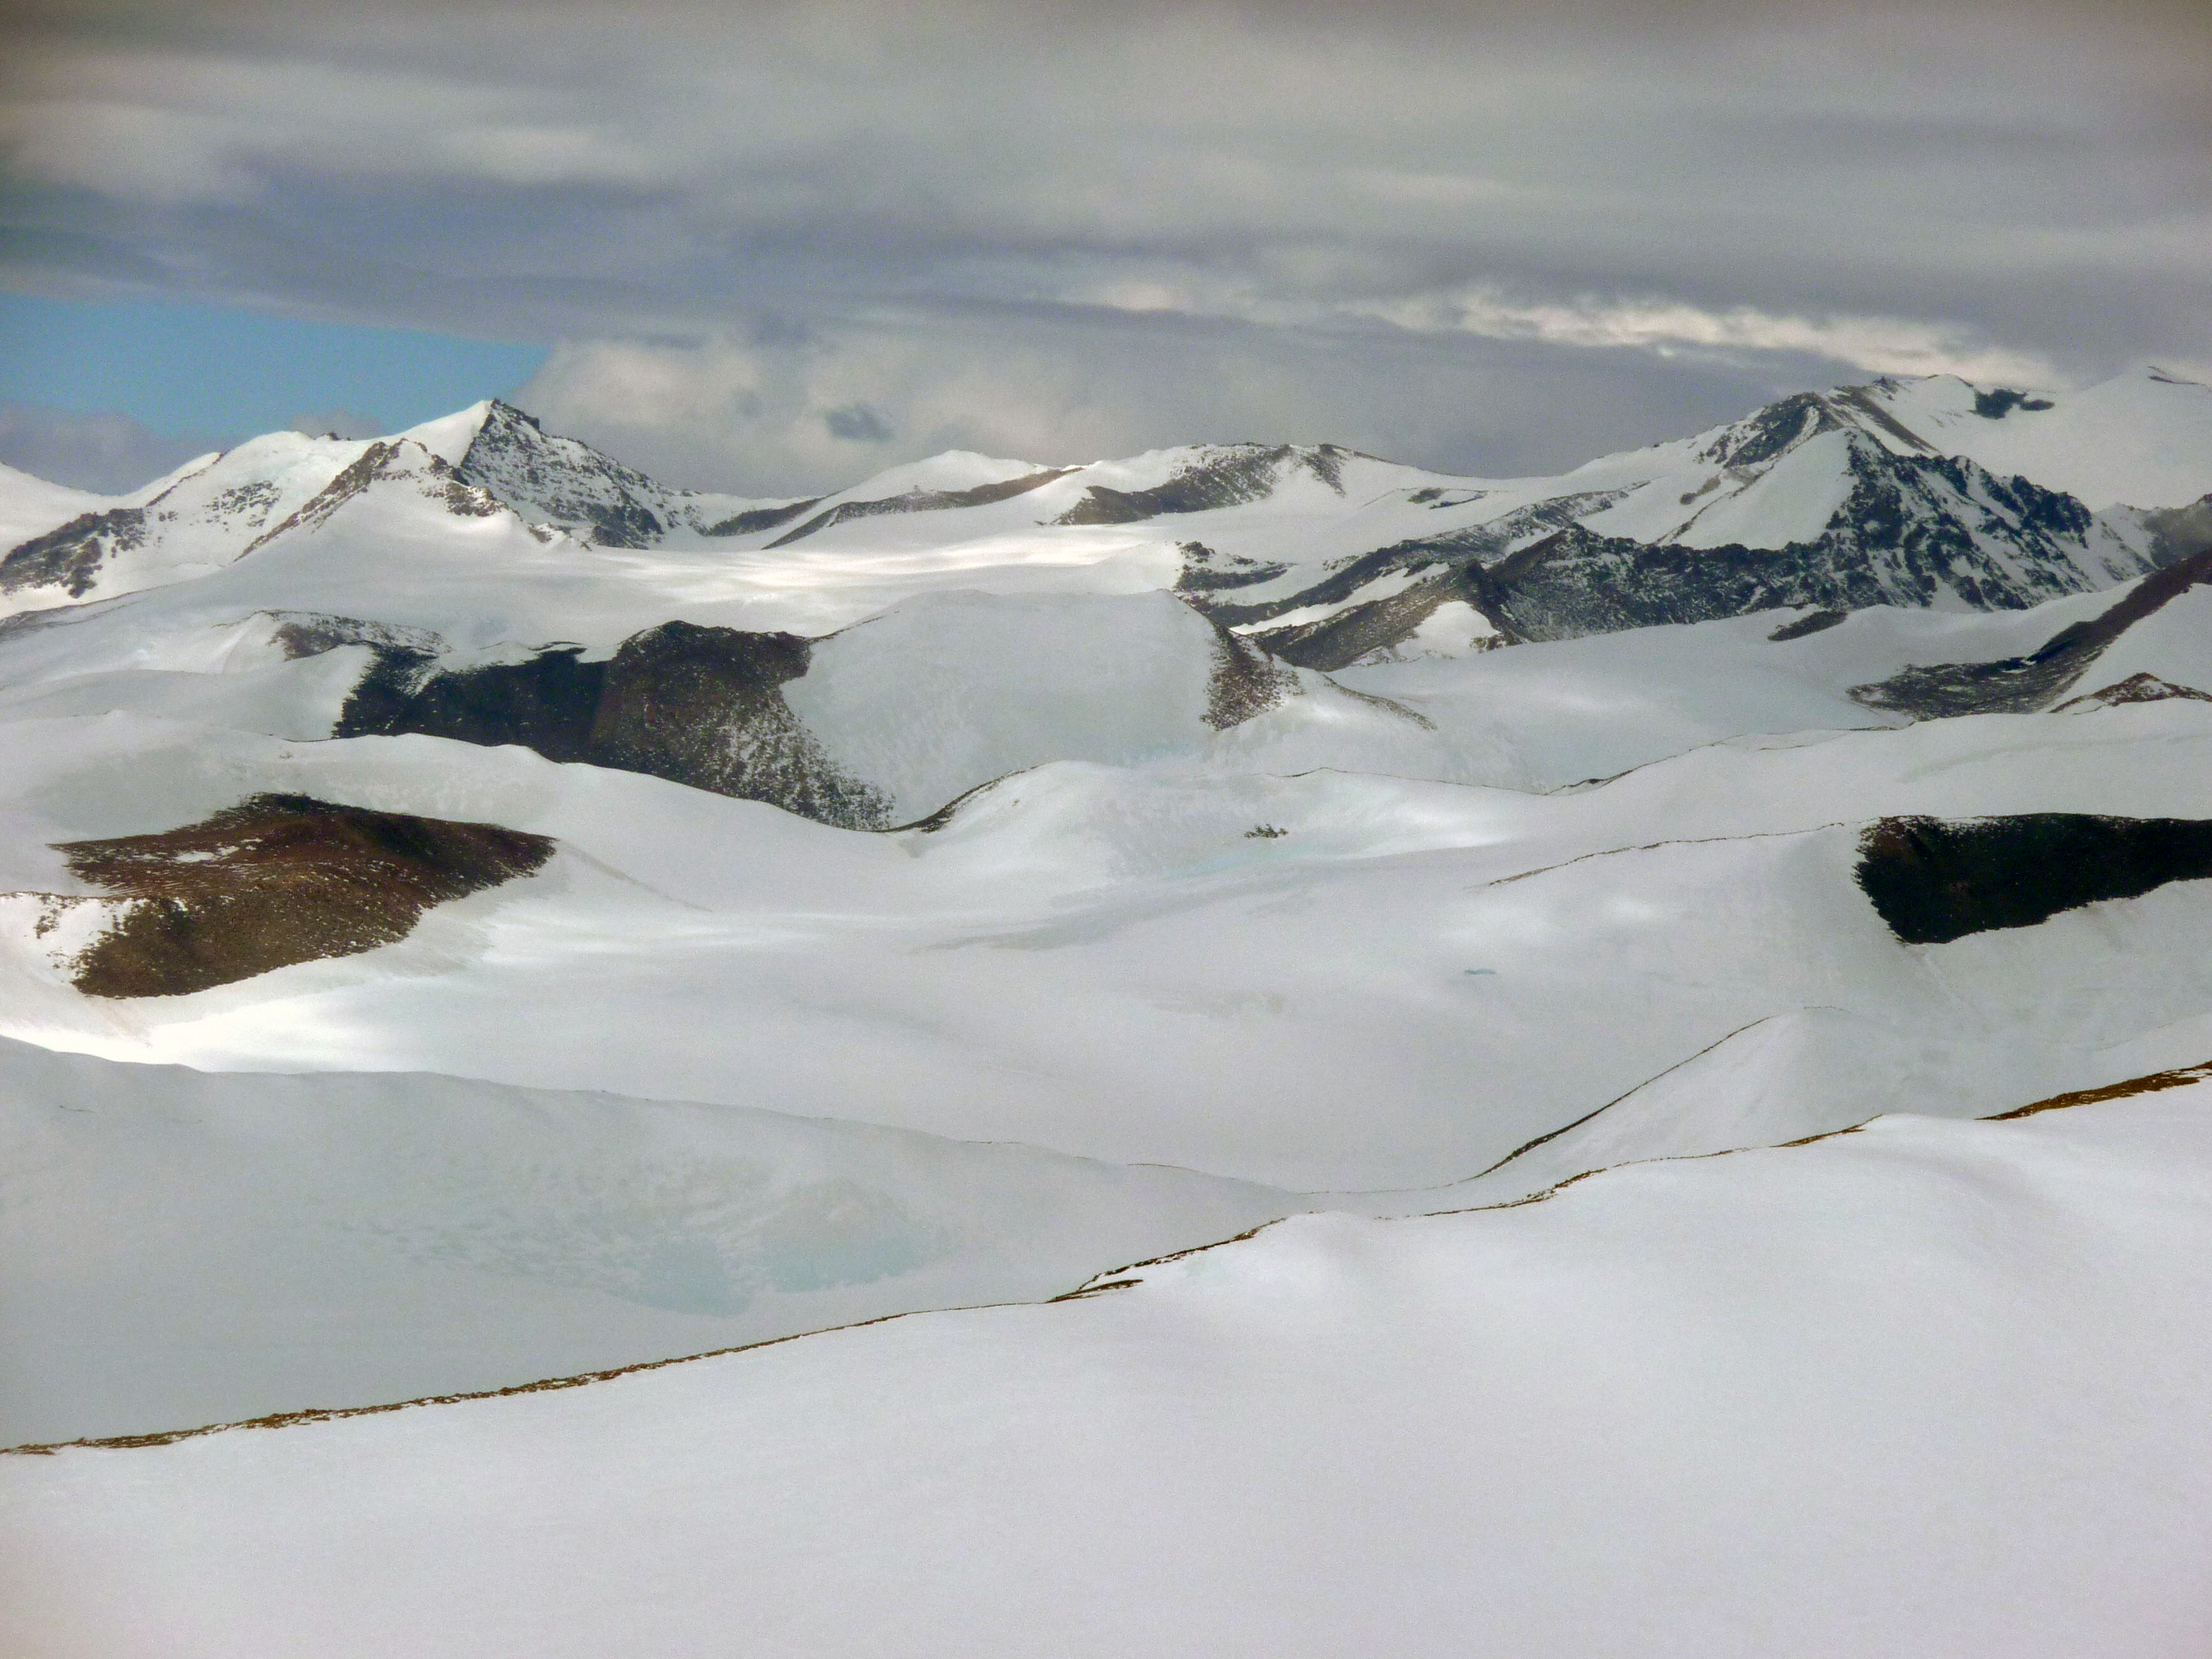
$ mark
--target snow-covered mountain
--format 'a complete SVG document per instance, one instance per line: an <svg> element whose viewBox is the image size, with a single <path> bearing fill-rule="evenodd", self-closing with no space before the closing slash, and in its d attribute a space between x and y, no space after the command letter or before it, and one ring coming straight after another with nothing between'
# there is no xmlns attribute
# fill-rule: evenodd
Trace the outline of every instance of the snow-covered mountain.
<svg viewBox="0 0 2212 1659"><path fill-rule="evenodd" d="M131 1443L0 1460L0 1504L33 1595L0 1599L25 1651L546 1653L720 1646L742 1614L763 1651L1455 1652L1480 1620L1503 1651L2174 1653L2212 1608L2187 1562L2112 1540L2203 1529L2183 1469L2209 1449L2185 1378L2201 1358L2212 965L2212 390L2149 371L2074 393L1903 380L1787 398L1729 425L1540 479L1451 478L1329 446L1208 445L1065 468L957 452L803 500L678 492L495 402L375 441L271 434L113 499L0 477L0 1297L7 1439ZM234 1419L272 1431L143 1441Z"/></svg>

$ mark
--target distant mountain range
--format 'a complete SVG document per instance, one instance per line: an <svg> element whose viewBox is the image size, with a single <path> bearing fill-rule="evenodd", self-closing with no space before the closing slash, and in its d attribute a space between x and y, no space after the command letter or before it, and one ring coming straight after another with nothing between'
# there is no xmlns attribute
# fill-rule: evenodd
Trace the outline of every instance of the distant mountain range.
<svg viewBox="0 0 2212 1659"><path fill-rule="evenodd" d="M1725 427L1540 479L1487 480L1431 474L1333 446L1200 446L1066 468L949 453L817 498L762 501L672 489L496 401L374 441L274 433L112 501L75 500L33 481L0 478L0 523L81 507L0 555L0 597L15 636L58 629L78 672L200 647L214 630L272 662L336 656L284 729L343 735L425 733L645 772L861 829L921 818L993 777L1071 754L1115 761L1190 748L1293 701L1308 731L1367 731L1434 776L1487 775L1415 708L1387 695L1349 696L1328 673L1796 607L1808 629L1869 607L2014 611L2184 565L2212 544L2212 390L2150 370L2074 394L2041 396L1938 377L1795 395ZM904 718L919 694L972 711L932 744ZM1911 709L1925 694L1893 687L1873 701Z"/></svg>

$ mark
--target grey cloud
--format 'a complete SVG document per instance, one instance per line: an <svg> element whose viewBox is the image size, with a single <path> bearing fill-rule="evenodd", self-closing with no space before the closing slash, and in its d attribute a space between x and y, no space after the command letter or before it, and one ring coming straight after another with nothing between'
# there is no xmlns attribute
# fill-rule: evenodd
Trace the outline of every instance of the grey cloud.
<svg viewBox="0 0 2212 1659"><path fill-rule="evenodd" d="M204 437L163 435L126 416L114 414L83 414L24 403L0 403L0 463L47 480L104 494L124 494L202 454L225 447L223 441Z"/></svg>
<svg viewBox="0 0 2212 1659"><path fill-rule="evenodd" d="M830 409L823 416L825 426L832 436L851 441L869 444L887 444L896 436L895 426L884 414L868 404L857 403Z"/></svg>
<svg viewBox="0 0 2212 1659"><path fill-rule="evenodd" d="M854 483L858 472L954 447L1054 465L1191 441L1333 441L1444 471L1503 476L1562 470L1604 450L1636 447L1730 419L1788 387L1821 381L1821 367L1808 359L1762 362L1754 371L1717 359L1694 362L1628 350L1577 350L1465 336L1431 340L1390 330L1319 331L1193 317L1144 319L1098 311L1072 323L1060 314L878 317L865 325L817 327L804 342L717 339L698 345L598 342L562 347L518 398L554 428L582 437L673 483L768 495L811 493ZM897 434L860 464L831 423L856 405L880 413Z"/></svg>
<svg viewBox="0 0 2212 1659"><path fill-rule="evenodd" d="M727 390L720 431L807 472L806 443L907 447L988 416L944 416L925 386L816 386L833 362L882 379L989 365L994 335L1051 365L1060 402L1006 384L1037 444L1207 418L1305 423L1312 437L1404 429L1413 450L1501 452L1459 407L1507 373L1515 397L1553 398L1588 450L1671 386L1682 422L1704 418L1714 387L1832 383L1879 361L2021 362L2083 380L2145 357L2200 363L2212 312L2202 270L2212 229L2212 133L2202 85L2212 24L2187 5L803 5L500 8L387 4L119 5L75 0L24 9L4 74L19 281L321 307L367 320L574 343L560 396L584 410L583 367L687 360L712 384L738 339L781 392ZM1612 319L1672 308L1683 326L1601 348ZM635 387L609 380L591 407L643 434ZM1211 392L1178 356L1194 355L1253 383ZM896 434L855 439L860 406ZM1157 364L1150 394L1126 365Z"/></svg>
<svg viewBox="0 0 2212 1659"><path fill-rule="evenodd" d="M374 416L363 415L343 408L295 414L289 422L291 429L313 435L327 434L346 439L359 439L380 436L392 430L391 424Z"/></svg>

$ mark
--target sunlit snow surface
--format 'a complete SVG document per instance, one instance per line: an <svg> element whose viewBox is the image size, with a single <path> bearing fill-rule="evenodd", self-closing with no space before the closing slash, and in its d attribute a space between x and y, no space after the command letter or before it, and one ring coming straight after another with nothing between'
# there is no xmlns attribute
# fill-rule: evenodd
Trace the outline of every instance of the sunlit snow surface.
<svg viewBox="0 0 2212 1659"><path fill-rule="evenodd" d="M2170 1088L1992 1124L1966 1121L2212 1060L2212 884L2195 879L1933 945L1900 944L1856 880L1874 820L2062 812L2212 821L2212 601L2194 586L2118 634L2069 692L2155 679L2160 700L1920 720L1851 696L1915 666L2022 659L2136 590L2086 554L2048 604L1761 613L1517 645L1462 599L1333 674L1236 655L1254 635L1413 592L1412 573L1354 562L1404 542L1492 534L1501 558L1568 523L1690 551L1784 547L1822 533L1869 452L1962 457L1962 513L2015 471L2098 509L2108 552L2212 487L2212 393L2146 373L2075 394L1891 381L1540 480L1451 479L1342 451L1194 447L1066 470L955 453L805 503L688 495L544 434L525 507L467 480L486 405L375 445L277 434L112 501L0 474L0 536L107 525L102 556L0 601L0 1442L96 1438L472 1392L903 1317L571 1389L141 1446L3 1459L11 1654L2198 1654L2212 1634L2205 1570L2207 1089ZM270 794L551 837L538 872L432 908L404 939L176 996L94 998L70 975L100 926L68 843L155 834ZM654 776L435 736L331 736L382 648L414 642L449 671L523 663L562 641L590 663L666 622L805 636L805 672L777 692L822 764L867 784L897 830L859 832ZM1217 630L1190 597L1296 606ZM620 546L574 506L661 526ZM368 630L295 655L332 617Z"/></svg>
<svg viewBox="0 0 2212 1659"><path fill-rule="evenodd" d="M2203 1086L1987 1125L1895 1117L1814 1146L1629 1167L1522 1207L1390 1222L1317 1215L1133 1275L1139 1284L1056 1306L925 1316L564 1390L125 1449L9 1459L0 1475L20 1578L0 1619L26 1654L482 1658L653 1654L1128 1656L1583 1655L1700 1659L1913 1652L2048 1659L2200 1653L2207 1630L2212 1340L2212 1090Z"/></svg>

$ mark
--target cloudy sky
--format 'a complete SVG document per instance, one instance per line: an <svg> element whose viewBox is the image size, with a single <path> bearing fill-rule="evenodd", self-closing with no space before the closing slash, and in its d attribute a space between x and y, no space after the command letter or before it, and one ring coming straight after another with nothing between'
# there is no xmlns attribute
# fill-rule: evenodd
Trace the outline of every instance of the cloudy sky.
<svg viewBox="0 0 2212 1659"><path fill-rule="evenodd" d="M1906 372L2077 385L2145 361L2212 376L2212 8L2191 3L901 3L530 5L12 0L0 20L5 245L0 285L0 459L107 483L186 447L296 422L372 430L495 392L677 483L769 493L814 490L946 447L1058 463L1188 441L1326 439L1456 471L1545 471L1729 418L1780 392Z"/></svg>

